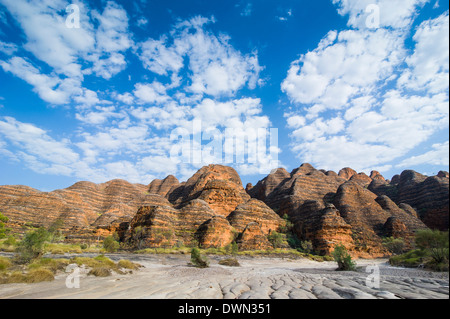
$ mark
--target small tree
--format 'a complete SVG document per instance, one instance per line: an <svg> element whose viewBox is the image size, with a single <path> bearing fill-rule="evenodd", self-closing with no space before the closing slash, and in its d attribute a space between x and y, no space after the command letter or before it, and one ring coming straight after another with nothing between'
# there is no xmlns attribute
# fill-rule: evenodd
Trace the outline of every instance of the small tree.
<svg viewBox="0 0 450 319"><path fill-rule="evenodd" d="M290 217L286 214L284 214L283 217L282 217L285 223L280 227L279 228L279 232L287 234L291 232L292 232L293 228L294 228L294 224L291 222Z"/></svg>
<svg viewBox="0 0 450 319"><path fill-rule="evenodd" d="M198 248L194 247L191 251L191 263L196 267L201 268L205 268L209 267L209 263L207 259L202 257Z"/></svg>
<svg viewBox="0 0 450 319"><path fill-rule="evenodd" d="M113 236L107 236L103 241L103 247L106 251L110 253L115 252L119 249L120 245L119 242L116 241Z"/></svg>
<svg viewBox="0 0 450 319"><path fill-rule="evenodd" d="M445 261L448 262L449 258L449 241L448 232L443 232L436 230L431 230L429 229L425 230L419 230L416 234L415 244L420 249L429 251L436 264L441 263Z"/></svg>
<svg viewBox="0 0 450 319"><path fill-rule="evenodd" d="M272 231L267 237L268 241L271 243L274 248L282 248L285 241L284 235L275 231Z"/></svg>
<svg viewBox="0 0 450 319"><path fill-rule="evenodd" d="M351 271L356 270L356 265L352 260L352 259L347 250L342 244L340 244L336 246L332 254L334 258L334 259L338 264L338 270L347 271Z"/></svg>
<svg viewBox="0 0 450 319"><path fill-rule="evenodd" d="M60 242L64 241L65 237L62 232L62 228L64 225L64 221L61 219L57 219L56 221L52 223L48 229L48 233L49 232L51 236L50 241L53 242Z"/></svg>
<svg viewBox="0 0 450 319"><path fill-rule="evenodd" d="M6 228L5 223L7 223L9 221L8 217L4 216L1 212L0 214L0 239L6 238L8 233L10 232L10 229L8 228Z"/></svg>
<svg viewBox="0 0 450 319"><path fill-rule="evenodd" d="M403 253L405 249L405 241L401 238L388 237L383 239L383 246L384 246L393 254L398 255Z"/></svg>
<svg viewBox="0 0 450 319"><path fill-rule="evenodd" d="M313 251L313 245L311 241L307 240L300 242L300 247L303 252L309 254Z"/></svg>
<svg viewBox="0 0 450 319"><path fill-rule="evenodd" d="M17 251L19 255L19 261L25 263L37 258L41 257L45 252L45 247L47 243L51 238L51 234L44 228L43 227L26 233L24 237L17 247Z"/></svg>

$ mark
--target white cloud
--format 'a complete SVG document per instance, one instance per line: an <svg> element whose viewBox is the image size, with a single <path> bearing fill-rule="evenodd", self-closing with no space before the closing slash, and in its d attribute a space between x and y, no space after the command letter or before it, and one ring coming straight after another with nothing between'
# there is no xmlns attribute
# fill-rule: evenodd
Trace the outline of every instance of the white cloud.
<svg viewBox="0 0 450 319"><path fill-rule="evenodd" d="M31 124L19 122L13 118L9 117L4 117L0 122L0 133L12 144L19 147L24 150L15 154L28 163L30 168L40 173L45 173L50 172L53 174L60 174L64 175L71 172L70 165L78 160L78 154L71 149L69 145L69 141L65 140L57 141L52 138L43 130ZM64 166L64 171L58 170Z"/></svg>
<svg viewBox="0 0 450 319"><path fill-rule="evenodd" d="M52 104L64 104L69 102L71 96L75 94L79 94L81 90L79 80L75 78L66 78L62 79L55 75L50 76L43 74L34 66L28 61L20 57L13 57L7 61L0 61L0 65L6 72L10 72L33 86L33 90L38 94L41 99Z"/></svg>
<svg viewBox="0 0 450 319"><path fill-rule="evenodd" d="M367 19L373 14L373 10L371 6L376 5L379 11L380 27L385 27L402 28L410 26L412 19L418 8L424 5L429 0L375 0L332 0L334 4L338 6L338 13L341 15L348 15L348 21L347 25L356 28L362 29L367 28L366 23Z"/></svg>
<svg viewBox="0 0 450 319"><path fill-rule="evenodd" d="M382 19L381 28L370 30L362 26L361 21L366 18L361 13L369 1L333 1L340 5L339 14L349 14L349 26L356 28L339 32L331 31L321 40L316 49L303 55L292 64L282 85L282 89L296 106L293 110L285 114L288 128L293 129L291 134L293 150L303 162L310 162L323 168L337 170L348 165L362 172L375 166L387 169L394 167L395 161L411 152L421 144L427 142L437 133L447 129L449 120L448 101L448 12L437 18L421 23L413 33L414 49L410 54L405 45L418 6L422 5L423 1L410 1L403 3L404 7L389 13ZM379 1L382 12L400 6L400 2ZM438 154L438 150L433 151L403 163L412 164Z"/></svg>
<svg viewBox="0 0 450 319"><path fill-rule="evenodd" d="M402 75L398 82L399 86L418 91L419 90L434 93L448 91L449 63L449 17L448 12L435 19L422 22L415 33L413 39L416 43L414 53L405 60L409 67Z"/></svg>
<svg viewBox="0 0 450 319"><path fill-rule="evenodd" d="M176 174L178 169L178 165L173 161L165 156L155 155L157 156L147 156L142 159L141 164L145 171L151 171L156 173L159 175L165 175Z"/></svg>
<svg viewBox="0 0 450 319"><path fill-rule="evenodd" d="M117 93L114 95L117 100L121 102L129 105L133 103L134 102L134 98L132 94L128 92L126 92L122 94L117 94Z"/></svg>
<svg viewBox="0 0 450 319"><path fill-rule="evenodd" d="M98 125L106 123L109 119L114 118L125 118L126 116L125 114L117 112L116 111L114 106L110 106L112 107L96 107L96 111L89 111L83 114L80 113L76 114L76 118L81 121L87 124L96 125Z"/></svg>
<svg viewBox="0 0 450 319"><path fill-rule="evenodd" d="M281 14L280 16L276 16L276 18L280 21L288 21L289 18L292 17L293 13L292 9L283 9L279 8L278 10Z"/></svg>
<svg viewBox="0 0 450 319"><path fill-rule="evenodd" d="M290 98L293 102L308 104L312 103L324 105L323 112L327 109L338 109L347 105L348 100L358 94L365 94L377 83L393 72L393 68L399 63L404 55L403 43L401 34L389 30L379 29L373 32L367 31L345 30L336 35L335 31L331 31L321 42L316 49L301 56L299 60L293 62L282 85L282 89Z"/></svg>
<svg viewBox="0 0 450 319"><path fill-rule="evenodd" d="M223 35L217 36L205 31L205 26L214 22L214 18L208 19L201 17L195 17L190 20L179 22L170 33L170 39L166 34L158 40L150 39L140 45L139 56L146 68L160 75L177 74L184 65L185 57L189 62L187 66L191 73L189 77L190 85L187 91L196 94L205 94L213 96L231 96L246 85L252 89L256 87L261 69L256 53L249 55L243 55L229 44L229 38ZM179 85L179 78L173 76L175 86Z"/></svg>
<svg viewBox="0 0 450 319"><path fill-rule="evenodd" d="M54 104L68 104L73 97L82 95L84 76L93 73L97 76L108 79L125 69L127 64L123 53L133 45L128 29L128 18L125 10L113 2L109 1L101 14L90 10L81 2L75 2L80 8L80 28L67 28L65 22L66 17L60 13L68 5L67 1L61 0L33 1L19 1L3 0L2 3L16 20L24 32L25 40L22 48L32 53L37 60L51 67L51 72L43 72L36 62L16 55L8 61L1 61L3 69L23 79L34 87L34 91L45 101ZM9 54L14 53L18 48L14 46L0 42L0 51ZM98 21L98 27L94 28L94 21ZM87 16L91 11L94 18Z"/></svg>
<svg viewBox="0 0 450 319"><path fill-rule="evenodd" d="M139 99L140 103L151 104L160 104L169 100L171 98L166 94L166 90L165 86L160 83L156 81L150 84L145 84L139 83L135 85L135 89L133 92L135 97Z"/></svg>
<svg viewBox="0 0 450 319"><path fill-rule="evenodd" d="M27 50L34 54L35 57L49 65L58 73L66 76L82 78L81 66L77 61L79 55L90 51L94 48L95 42L91 29L84 17L81 22L84 28L76 29L70 29L65 26L65 17L60 15L58 9L65 9L68 3L62 0L44 1L21 1L3 0L2 2L14 18L18 21L24 32L27 40L23 47ZM80 12L85 12L88 10L80 10ZM81 3L78 4L85 9Z"/></svg>
<svg viewBox="0 0 450 319"><path fill-rule="evenodd" d="M15 53L18 49L17 45L16 45L12 43L7 43L0 40L0 52L2 52L7 55L10 56Z"/></svg>
<svg viewBox="0 0 450 319"><path fill-rule="evenodd" d="M147 25L148 24L148 20L144 17L140 17L136 22L136 25L139 27L143 27Z"/></svg>
<svg viewBox="0 0 450 319"><path fill-rule="evenodd" d="M449 163L449 142L447 141L443 143L433 144L431 150L420 155L410 157L404 160L396 166L400 167L410 167L423 164L446 166L448 167Z"/></svg>
<svg viewBox="0 0 450 319"><path fill-rule="evenodd" d="M145 42L140 44L140 48L141 52L139 55L139 57L145 67L149 70L160 75L167 75L169 71L177 73L183 66L182 52L177 52L177 49L173 47L166 47L165 43L168 37L164 36L159 40L150 39Z"/></svg>
<svg viewBox="0 0 450 319"><path fill-rule="evenodd" d="M125 10L114 2L108 1L102 15L94 10L93 17L100 22L95 34L96 44L96 50L90 55L86 59L93 62L92 71L98 76L108 79L125 69L127 64L125 60L124 52L128 50L133 44L128 29L128 17Z"/></svg>

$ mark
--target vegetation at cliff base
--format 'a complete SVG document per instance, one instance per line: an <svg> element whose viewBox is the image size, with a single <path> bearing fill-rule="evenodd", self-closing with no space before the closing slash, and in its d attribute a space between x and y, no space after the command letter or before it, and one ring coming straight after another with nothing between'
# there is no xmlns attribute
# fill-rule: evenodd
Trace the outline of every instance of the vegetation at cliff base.
<svg viewBox="0 0 450 319"><path fill-rule="evenodd" d="M449 235L448 231L444 232L437 230L425 229L427 230L421 230L416 233L415 240L415 248L407 252L400 255L392 256L389 260L390 264L395 266L410 267L420 267L438 271L449 271Z"/></svg>
<svg viewBox="0 0 450 319"><path fill-rule="evenodd" d="M10 232L10 229L6 227L6 224L9 220L9 218L5 216L0 212L0 239L6 238L8 233Z"/></svg>
<svg viewBox="0 0 450 319"><path fill-rule="evenodd" d="M397 255L402 254L405 250L405 241L401 238L388 237L383 239L383 246L390 252L395 255Z"/></svg>
<svg viewBox="0 0 450 319"><path fill-rule="evenodd" d="M107 236L103 241L103 248L104 248L106 252L112 253L117 251L119 249L120 245L118 241L112 236Z"/></svg>

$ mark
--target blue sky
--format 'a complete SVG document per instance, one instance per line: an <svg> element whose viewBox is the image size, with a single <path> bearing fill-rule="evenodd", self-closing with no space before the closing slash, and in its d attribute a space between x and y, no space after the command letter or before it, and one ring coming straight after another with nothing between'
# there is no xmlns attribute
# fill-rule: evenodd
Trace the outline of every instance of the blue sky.
<svg viewBox="0 0 450 319"><path fill-rule="evenodd" d="M143 184L172 174L184 181L203 165L218 163L235 167L244 182L256 182L278 166L291 170L307 161L319 169L336 170L347 167L368 173L378 169L387 179L407 168L429 175L448 169L449 153L448 81L449 63L449 2L432 0L331 0L309 1L292 0L214 1L72 1L56 0L36 1L0 0L0 184L21 184L48 191L69 186L80 180L103 182L117 178ZM231 132L237 137L236 149L219 148L208 136L222 137ZM272 128L278 129L277 143L256 144L255 132L273 132ZM189 149L204 150L199 160L189 159L182 151ZM79 29L72 26L77 13L71 4L79 10ZM204 135L196 135L198 122Z"/></svg>

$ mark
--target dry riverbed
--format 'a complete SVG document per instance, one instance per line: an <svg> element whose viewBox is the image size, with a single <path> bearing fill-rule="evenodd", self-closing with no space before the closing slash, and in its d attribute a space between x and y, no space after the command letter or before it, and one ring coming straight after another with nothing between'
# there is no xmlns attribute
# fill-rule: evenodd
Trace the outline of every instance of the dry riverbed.
<svg viewBox="0 0 450 319"><path fill-rule="evenodd" d="M217 264L224 256L210 256L210 268L200 269L188 266L190 255L155 255L115 254L107 256L113 260L126 259L139 263L144 267L130 275L115 274L109 277L92 277L81 270L79 280L79 288L67 288L67 278L75 273L62 273L56 276L55 281L32 284L12 284L0 285L0 298L79 298L86 299L109 298L127 299L146 298L166 299L170 298L181 299L274 299L280 298L299 299L374 299L398 299L409 298L432 299L449 299L449 273L439 273L418 269L408 269L392 267L387 264L385 259L373 260L357 260L358 272L335 272L336 262L317 262L306 259L287 259L268 257L237 257L242 267L230 267Z"/></svg>

